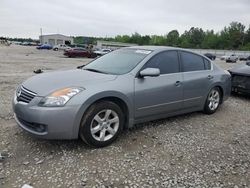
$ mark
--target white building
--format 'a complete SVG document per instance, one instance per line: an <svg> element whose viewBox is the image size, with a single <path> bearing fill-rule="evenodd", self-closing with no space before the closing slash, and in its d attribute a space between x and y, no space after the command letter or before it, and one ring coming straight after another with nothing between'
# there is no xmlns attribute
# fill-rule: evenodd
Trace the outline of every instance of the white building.
<svg viewBox="0 0 250 188"><path fill-rule="evenodd" d="M50 35L43 35L39 36L40 42L42 44L49 44L53 46L55 45L62 44L67 44L65 45L73 44L73 37L71 37L59 34L52 34Z"/></svg>
<svg viewBox="0 0 250 188"><path fill-rule="evenodd" d="M102 41L97 41L96 49L97 48L101 49L106 48L114 50L117 49L124 47L138 46L136 45L138 44L124 43L118 42Z"/></svg>

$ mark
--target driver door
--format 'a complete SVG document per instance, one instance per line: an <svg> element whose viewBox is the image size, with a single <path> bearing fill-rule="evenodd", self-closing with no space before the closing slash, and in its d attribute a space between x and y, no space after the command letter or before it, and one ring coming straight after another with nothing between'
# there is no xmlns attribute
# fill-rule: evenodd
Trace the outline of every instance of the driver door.
<svg viewBox="0 0 250 188"><path fill-rule="evenodd" d="M135 83L135 119L138 119L158 115L166 114L178 111L181 109L183 102L183 84L182 86L183 78L182 74L180 71L180 67L178 55L178 52L174 50L168 51L161 52L150 59L144 66L141 70L148 68L160 68L160 76L156 77L136 77L134 81Z"/></svg>

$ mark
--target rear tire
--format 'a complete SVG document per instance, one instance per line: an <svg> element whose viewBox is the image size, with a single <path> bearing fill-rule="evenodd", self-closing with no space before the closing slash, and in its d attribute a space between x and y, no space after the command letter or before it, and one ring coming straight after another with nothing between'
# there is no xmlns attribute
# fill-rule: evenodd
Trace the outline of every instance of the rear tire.
<svg viewBox="0 0 250 188"><path fill-rule="evenodd" d="M108 146L109 145L116 140L118 136L121 132L123 129L125 117L120 107L116 104L112 102L108 101L103 101L94 104L90 107L84 116L83 115L82 121L80 126L79 135L82 140L89 145L96 148Z"/></svg>
<svg viewBox="0 0 250 188"><path fill-rule="evenodd" d="M220 89L217 87L215 87L211 89L208 95L205 103L204 110L203 110L205 114L212 114L216 112L220 105L221 104L222 96Z"/></svg>

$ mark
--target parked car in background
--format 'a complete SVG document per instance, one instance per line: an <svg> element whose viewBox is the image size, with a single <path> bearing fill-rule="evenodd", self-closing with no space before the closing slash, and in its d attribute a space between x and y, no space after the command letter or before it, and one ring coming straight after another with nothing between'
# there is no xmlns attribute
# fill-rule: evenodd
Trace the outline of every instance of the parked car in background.
<svg viewBox="0 0 250 188"><path fill-rule="evenodd" d="M97 50L93 52L98 56L101 56L111 52L113 50L109 49L100 49L102 50Z"/></svg>
<svg viewBox="0 0 250 188"><path fill-rule="evenodd" d="M64 44L57 44L59 45L55 45L53 48L54 51L63 50L67 50L72 48Z"/></svg>
<svg viewBox="0 0 250 188"><path fill-rule="evenodd" d="M96 54L91 51L84 48L71 48L73 49L69 49L64 51L64 55L70 57L80 57L95 58L96 56Z"/></svg>
<svg viewBox="0 0 250 188"><path fill-rule="evenodd" d="M41 49L45 49L49 50L53 48L52 45L48 44L42 44L42 45L35 47L40 50Z"/></svg>
<svg viewBox="0 0 250 188"><path fill-rule="evenodd" d="M246 55L240 55L239 58L240 61L246 61L248 58L248 56Z"/></svg>
<svg viewBox="0 0 250 188"><path fill-rule="evenodd" d="M225 60L230 56L226 55L223 55L225 56L221 56L220 59L221 60Z"/></svg>
<svg viewBox="0 0 250 188"><path fill-rule="evenodd" d="M87 48L89 46L85 44L69 44L68 46L72 48Z"/></svg>
<svg viewBox="0 0 250 188"><path fill-rule="evenodd" d="M130 128L135 124L144 122L196 111L202 111L207 114L215 113L219 107L228 97L231 91L231 78L230 74L217 66L204 56L179 48L148 46L137 46L135 47L123 48L109 53L96 59L85 66L81 69L45 73L32 77L20 85L17 89L13 101L14 116L19 126L28 132L41 138L52 139L78 139L79 137L88 144L95 147L103 147L112 143L125 128Z"/></svg>
<svg viewBox="0 0 250 188"><path fill-rule="evenodd" d="M230 56L226 58L226 62L229 62L236 63L238 59L238 55L237 57L235 54L234 54L230 55Z"/></svg>
<svg viewBox="0 0 250 188"><path fill-rule="evenodd" d="M204 55L209 58L209 59L214 60L216 59L216 55L209 53L205 53Z"/></svg>
<svg viewBox="0 0 250 188"><path fill-rule="evenodd" d="M250 94L250 61L249 61L245 63L247 64L240 65L233 68L229 70L229 71L232 76L232 92L239 93L245 93Z"/></svg>

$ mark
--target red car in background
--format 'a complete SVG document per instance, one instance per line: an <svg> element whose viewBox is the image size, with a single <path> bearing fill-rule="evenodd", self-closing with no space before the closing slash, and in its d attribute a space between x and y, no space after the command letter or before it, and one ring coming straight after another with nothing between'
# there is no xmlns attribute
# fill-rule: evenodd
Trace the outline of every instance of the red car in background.
<svg viewBox="0 0 250 188"><path fill-rule="evenodd" d="M71 48L73 49L69 49L64 51L64 55L70 57L80 57L95 58L97 55L96 54L84 48Z"/></svg>

